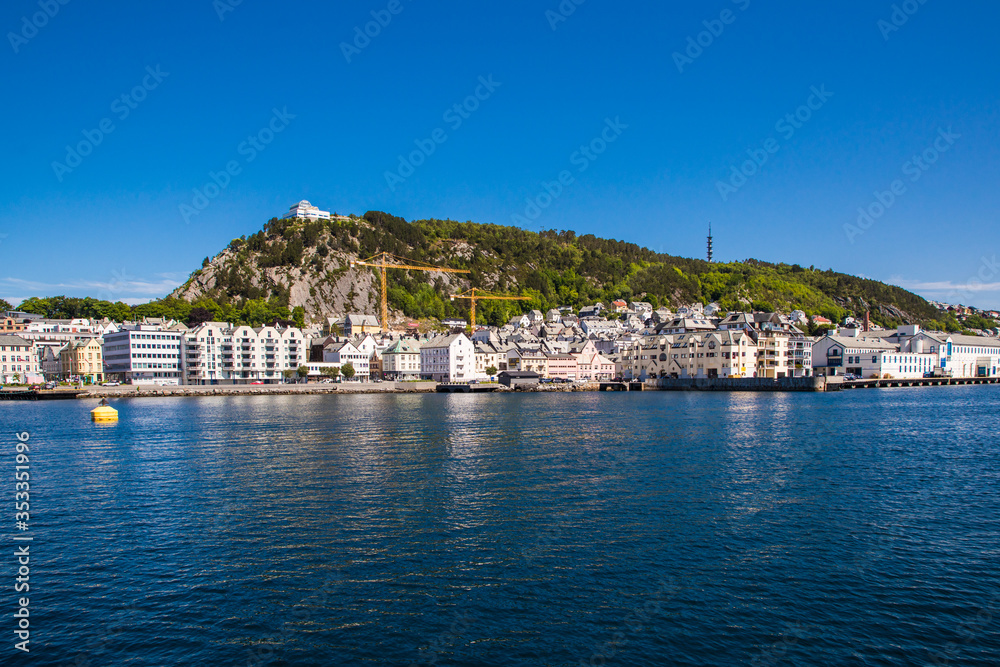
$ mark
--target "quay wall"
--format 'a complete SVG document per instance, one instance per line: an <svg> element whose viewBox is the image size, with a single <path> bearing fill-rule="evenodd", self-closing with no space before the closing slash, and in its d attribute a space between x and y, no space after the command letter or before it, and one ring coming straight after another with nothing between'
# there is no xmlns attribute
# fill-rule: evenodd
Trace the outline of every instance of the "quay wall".
<svg viewBox="0 0 1000 667"><path fill-rule="evenodd" d="M826 390L825 378L819 377L794 378L662 378L651 381L656 389L670 391L781 391L814 392Z"/></svg>

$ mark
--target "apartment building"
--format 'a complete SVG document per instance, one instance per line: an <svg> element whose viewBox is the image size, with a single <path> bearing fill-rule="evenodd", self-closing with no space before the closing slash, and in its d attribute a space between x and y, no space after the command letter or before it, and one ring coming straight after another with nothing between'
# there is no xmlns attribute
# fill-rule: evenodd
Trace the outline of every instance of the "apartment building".
<svg viewBox="0 0 1000 667"><path fill-rule="evenodd" d="M103 344L96 338L89 338L75 341L67 344L59 350L59 376L65 379L74 378L85 379L92 383L104 382Z"/></svg>
<svg viewBox="0 0 1000 667"><path fill-rule="evenodd" d="M0 379L4 384L16 382L29 383L42 381L39 364L39 357L34 342L17 335L0 334Z"/></svg>
<svg viewBox="0 0 1000 667"><path fill-rule="evenodd" d="M192 385L219 384L280 383L286 370L296 370L308 361L308 349L301 330L294 328L235 326L222 322L205 322L193 328L183 336L183 383Z"/></svg>
<svg viewBox="0 0 1000 667"><path fill-rule="evenodd" d="M463 333L440 336L431 340L421 346L421 374L423 378L443 382L466 382L476 378L475 368L476 360L474 343Z"/></svg>

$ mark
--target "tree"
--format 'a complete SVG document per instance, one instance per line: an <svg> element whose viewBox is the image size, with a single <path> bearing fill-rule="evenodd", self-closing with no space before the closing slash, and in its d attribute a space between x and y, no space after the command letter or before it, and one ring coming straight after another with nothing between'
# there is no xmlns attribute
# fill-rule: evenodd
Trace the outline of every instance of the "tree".
<svg viewBox="0 0 1000 667"><path fill-rule="evenodd" d="M292 311L292 318L294 321L297 328L301 329L305 327L305 310L303 306L295 306Z"/></svg>
<svg viewBox="0 0 1000 667"><path fill-rule="evenodd" d="M355 370L353 366L349 361L341 366L341 372L346 379L351 380L355 375Z"/></svg>
<svg viewBox="0 0 1000 667"><path fill-rule="evenodd" d="M337 378L340 374L340 368L336 367L323 367L321 370L321 374L329 378L333 379Z"/></svg>
<svg viewBox="0 0 1000 667"><path fill-rule="evenodd" d="M491 378L497 374L498 370L496 367L491 365L485 369L485 371Z"/></svg>
<svg viewBox="0 0 1000 667"><path fill-rule="evenodd" d="M7 311L14 310L13 306L9 302L4 299L0 299L0 310Z"/></svg>
<svg viewBox="0 0 1000 667"><path fill-rule="evenodd" d="M199 306L192 309L189 314L188 321L188 325L193 327L205 322L212 320L212 312L203 307Z"/></svg>
<svg viewBox="0 0 1000 667"><path fill-rule="evenodd" d="M296 371L292 369L285 369L282 373L283 377L287 380L291 379L296 375Z"/></svg>
<svg viewBox="0 0 1000 667"><path fill-rule="evenodd" d="M304 379L308 377L309 371L308 366L302 365L295 371L300 379Z"/></svg>

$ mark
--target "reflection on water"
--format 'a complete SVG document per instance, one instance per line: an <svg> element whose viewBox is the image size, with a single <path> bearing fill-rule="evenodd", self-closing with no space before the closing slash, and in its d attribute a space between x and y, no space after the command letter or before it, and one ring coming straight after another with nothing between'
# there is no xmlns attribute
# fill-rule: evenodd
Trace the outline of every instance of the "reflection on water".
<svg viewBox="0 0 1000 667"><path fill-rule="evenodd" d="M32 433L32 508L40 555L32 621L38 627L36 664L408 664L497 665L656 664L854 664L1000 664L996 632L967 620L987 617L999 589L997 387L968 387L832 394L670 393L153 398L116 401L121 421L111 429L89 423L86 404L0 404L3 423Z"/></svg>

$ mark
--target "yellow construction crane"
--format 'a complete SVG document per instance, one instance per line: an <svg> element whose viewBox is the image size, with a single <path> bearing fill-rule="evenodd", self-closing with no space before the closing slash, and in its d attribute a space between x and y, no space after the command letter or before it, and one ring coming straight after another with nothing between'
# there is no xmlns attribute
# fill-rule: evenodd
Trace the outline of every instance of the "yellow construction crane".
<svg viewBox="0 0 1000 667"><path fill-rule="evenodd" d="M383 333L389 331L388 320L387 280L386 269L402 269L451 273L471 273L467 270L437 267L427 264L418 265L409 263L415 261L397 257L386 252L382 252L364 260L354 260L349 262L350 267L359 266L367 266L379 269L381 281L381 327Z"/></svg>
<svg viewBox="0 0 1000 667"><path fill-rule="evenodd" d="M450 301L457 298L464 299L469 299L471 302L470 327L475 328L476 300L531 300L531 297L521 296L511 296L495 295L477 288L473 288L460 294L450 295Z"/></svg>

